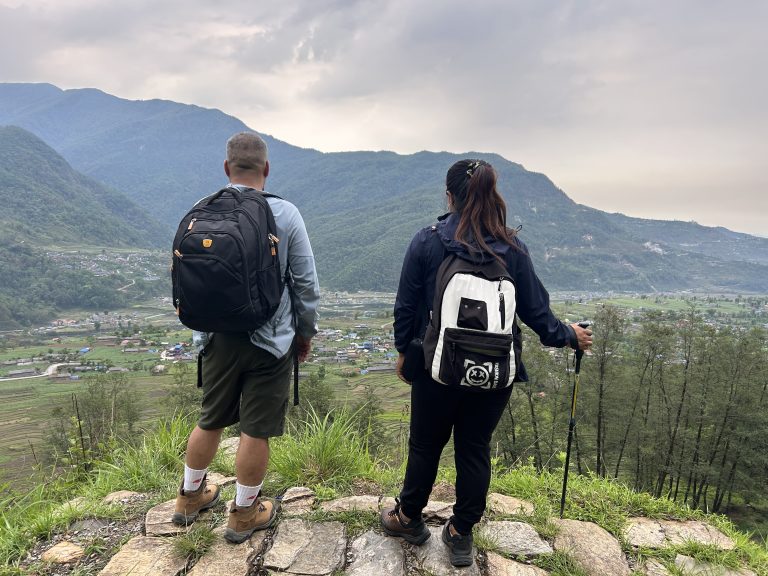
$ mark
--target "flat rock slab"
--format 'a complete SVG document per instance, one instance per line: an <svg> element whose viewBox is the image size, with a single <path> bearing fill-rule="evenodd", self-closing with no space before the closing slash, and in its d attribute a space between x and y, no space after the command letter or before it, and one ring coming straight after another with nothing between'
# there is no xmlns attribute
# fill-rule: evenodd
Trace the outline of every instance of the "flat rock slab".
<svg viewBox="0 0 768 576"><path fill-rule="evenodd" d="M219 445L219 449L227 456L234 457L236 454L239 447L240 440L240 436L236 436L223 439Z"/></svg>
<svg viewBox="0 0 768 576"><path fill-rule="evenodd" d="M287 515L299 515L307 513L311 511L316 501L316 494L311 489L304 487L291 487L283 495L281 499L282 508L282 512Z"/></svg>
<svg viewBox="0 0 768 576"><path fill-rule="evenodd" d="M66 541L62 541L45 551L42 555L41 559L45 562L60 564L67 564L77 562L85 556L85 550L80 546L71 542Z"/></svg>
<svg viewBox="0 0 768 576"><path fill-rule="evenodd" d="M450 564L448 547L441 541L441 534L442 528L435 526L428 526L432 536L422 545L413 547L416 559L416 563L421 572L435 576L480 576L481 572L478 566L476 559L471 566L459 568L454 567Z"/></svg>
<svg viewBox="0 0 768 576"><path fill-rule="evenodd" d="M642 569L642 573L646 576L672 576L671 572L666 568L666 566L657 560L653 559L649 559L645 564Z"/></svg>
<svg viewBox="0 0 768 576"><path fill-rule="evenodd" d="M571 555L584 571L591 576L629 576L631 572L622 552L619 542L609 533L601 527L592 523L566 519L567 520L554 520L560 531L555 539L554 546L555 550L565 552Z"/></svg>
<svg viewBox="0 0 768 576"><path fill-rule="evenodd" d="M751 570L743 569L733 569L709 563L701 562L689 557L681 555L677 555L675 562L675 566L682 571L687 576L757 576Z"/></svg>
<svg viewBox="0 0 768 576"><path fill-rule="evenodd" d="M534 506L532 503L509 496L496 493L492 493L488 495L487 503L487 507L490 512L497 515L523 515L530 516L534 514Z"/></svg>
<svg viewBox="0 0 768 576"><path fill-rule="evenodd" d="M346 539L344 526L338 522L309 523L299 518L287 518L278 525L272 546L264 557L264 568L296 574L315 576L329 575L342 567L345 559Z"/></svg>
<svg viewBox="0 0 768 576"><path fill-rule="evenodd" d="M629 519L627 528L625 532L627 540L632 546L656 549L692 542L714 546L723 550L732 550L735 546L735 542L730 538L715 528L701 521L688 521L656 520L639 517Z"/></svg>
<svg viewBox="0 0 768 576"><path fill-rule="evenodd" d="M453 514L453 507L454 503L450 503L439 501L429 501L422 512L425 521L432 522L445 523Z"/></svg>
<svg viewBox="0 0 768 576"><path fill-rule="evenodd" d="M348 576L405 576L405 557L403 549L398 539L389 537L379 533L369 530L354 540L351 545L348 556L349 563L344 573Z"/></svg>
<svg viewBox="0 0 768 576"><path fill-rule="evenodd" d="M378 512L379 502L379 498L375 496L365 495L355 496L346 497L322 503L320 507L324 512L344 512L355 511Z"/></svg>
<svg viewBox="0 0 768 576"><path fill-rule="evenodd" d="M219 527L213 531L217 537L213 545L207 554L203 556L187 574L189 576L246 576L253 567L250 561L262 547L266 535L265 531L256 531L249 540L241 544L232 544L222 538L226 527Z"/></svg>
<svg viewBox="0 0 768 576"><path fill-rule="evenodd" d="M172 521L175 508L175 499L157 505L149 510L146 514L145 519L145 532L147 536L165 536L181 534L187 531L189 527L176 525ZM211 513L210 510L201 513L196 522L206 519Z"/></svg>
<svg viewBox="0 0 768 576"><path fill-rule="evenodd" d="M110 493L102 499L102 503L107 504L119 504L124 505L144 499L146 496L140 493L132 491L123 490Z"/></svg>
<svg viewBox="0 0 768 576"><path fill-rule="evenodd" d="M504 521L491 521L482 525L479 530L481 535L494 543L498 550L508 555L533 557L543 554L551 554L553 551L550 545L542 539L531 525L522 522Z"/></svg>
<svg viewBox="0 0 768 576"><path fill-rule="evenodd" d="M664 530L658 520L641 517L629 518L625 532L625 536L629 544L635 547L642 547L656 549L666 547L668 544Z"/></svg>
<svg viewBox="0 0 768 576"><path fill-rule="evenodd" d="M547 572L535 566L524 564L511 560L490 551L487 555L487 572L488 576L547 576Z"/></svg>
<svg viewBox="0 0 768 576"><path fill-rule="evenodd" d="M214 484L222 488L235 484L236 480L236 476L225 476L217 472L208 472L207 475L207 482L210 484Z"/></svg>
<svg viewBox="0 0 768 576"><path fill-rule="evenodd" d="M730 538L715 528L701 521L683 521L662 520L660 522L663 529L669 542L674 545L681 544L691 541L714 546L723 550L733 550L735 547L735 542Z"/></svg>
<svg viewBox="0 0 768 576"><path fill-rule="evenodd" d="M176 576L186 567L186 560L178 556L174 553L172 540L166 538L146 537L134 537L127 542L102 570L98 575L103 576Z"/></svg>

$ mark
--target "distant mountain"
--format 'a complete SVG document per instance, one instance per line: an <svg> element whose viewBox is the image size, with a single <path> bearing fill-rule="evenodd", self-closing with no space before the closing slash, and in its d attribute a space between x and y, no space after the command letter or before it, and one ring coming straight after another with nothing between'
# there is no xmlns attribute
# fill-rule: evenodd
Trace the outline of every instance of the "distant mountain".
<svg viewBox="0 0 768 576"><path fill-rule="evenodd" d="M123 195L73 170L63 158L38 137L20 128L12 126L0 126L0 202L3 208L0 212L0 225L5 235L12 235L16 241L23 239L39 245L56 245L69 244L82 245L150 247L167 239L168 233L147 212Z"/></svg>
<svg viewBox="0 0 768 576"><path fill-rule="evenodd" d="M576 204L543 174L533 173L497 155L469 152L462 155L426 152L409 155L380 152L325 153L298 148L265 135L270 151L272 170L267 189L296 203L303 211L315 250L322 284L333 289L396 289L403 253L415 230L431 223L444 208L444 176L449 165L461 157L482 157L492 162L499 174L499 187L508 204L509 224L522 226L521 236L529 246L539 275L550 290L642 291L691 289L705 291L764 291L768 280L768 239L685 223L637 219ZM224 143L231 134L247 128L242 122L217 110L156 100L136 102L120 99L93 89L63 91L51 85L0 84L0 122L20 125L36 133L84 173L117 188L159 217L170 231L190 205L225 182L222 170Z"/></svg>

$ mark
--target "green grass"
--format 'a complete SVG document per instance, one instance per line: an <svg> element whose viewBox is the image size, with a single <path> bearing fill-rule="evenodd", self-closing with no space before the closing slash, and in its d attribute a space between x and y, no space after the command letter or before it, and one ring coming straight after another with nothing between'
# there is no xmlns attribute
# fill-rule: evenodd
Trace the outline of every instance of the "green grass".
<svg viewBox="0 0 768 576"><path fill-rule="evenodd" d="M216 538L216 536L210 526L198 523L191 526L187 531L173 539L173 543L174 553L178 556L194 562L209 552Z"/></svg>
<svg viewBox="0 0 768 576"><path fill-rule="evenodd" d="M17 570L20 560L38 538L46 538L68 526L74 520L86 517L121 518L127 513L121 508L105 506L100 503L104 495L117 490L132 489L150 494L146 507L173 497L181 474L183 453L188 435L194 425L189 419L177 416L147 431L138 445L119 444L106 461L96 462L88 475L52 477L29 492L3 496L0 502L0 565L6 565L0 575L26 576L32 573ZM268 480L269 492L274 493L287 486L304 485L315 489L322 500L349 495L355 483L363 479L378 486L380 493L396 493L402 481L404 467L375 462L363 448L363 442L354 431L350 416L342 412L331 418L309 417L304 427L275 441ZM622 531L628 517L635 516L706 519L736 541L735 551L723 551L705 546L690 544L659 550L632 550L623 542L624 551L637 559L656 558L670 565L678 553L723 566L748 566L760 576L768 576L768 549L737 530L722 516L709 516L648 495L636 494L617 482L579 475L570 478L566 516L599 524L622 540ZM531 501L536 506L533 516L512 516L508 518L529 522L544 537L553 538L557 530L554 518L559 507L561 476L551 473L537 473L530 465L510 470L495 468L491 490ZM314 521L336 520L343 523L349 535L353 537L378 525L378 514L371 512L328 513L316 509L308 518ZM213 541L211 526L201 524L177 540L177 553L186 558L194 559L205 553ZM555 575L584 576L585 572L566 554L558 552L537 558L534 563ZM492 539L478 535L475 542L480 550L490 551L498 549ZM440 467L438 481L454 482L455 470L450 467ZM104 543L94 539L88 546L92 552L103 553ZM218 457L216 468L232 467L231 458ZM85 498L73 507L61 505L77 496ZM212 522L224 519L219 513ZM232 495L231 486L225 493Z"/></svg>
<svg viewBox="0 0 768 576"><path fill-rule="evenodd" d="M278 485L282 488L293 486L327 486L338 490L350 487L355 478L373 478L375 465L373 459L366 451L362 440L357 433L354 422L349 415L343 412L322 418L311 411L307 420L299 429L274 440L270 452L270 469L278 477L270 482L270 486Z"/></svg>

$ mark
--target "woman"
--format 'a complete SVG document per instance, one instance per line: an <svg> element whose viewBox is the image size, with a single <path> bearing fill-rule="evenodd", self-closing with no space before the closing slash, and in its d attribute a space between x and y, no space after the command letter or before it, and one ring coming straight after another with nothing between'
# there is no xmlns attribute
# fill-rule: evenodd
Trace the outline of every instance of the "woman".
<svg viewBox="0 0 768 576"><path fill-rule="evenodd" d="M481 160L460 160L447 171L446 183L449 213L439 218L437 225L422 229L414 237L405 256L394 312L395 345L400 353L397 365L398 377L408 382L403 372L406 351L414 338L423 338L432 311L437 271L444 259L450 255L473 261L495 259L503 264L514 283L517 316L539 335L542 344L555 347L573 346L585 350L591 346L591 332L575 324L567 325L558 320L551 311L547 292L536 275L526 247L506 225L506 205L496 189L496 173L491 165ZM396 506L381 513L381 523L385 532L420 546L431 536L421 517L434 483L442 450L453 432L456 470L456 501L452 516L443 528L442 539L448 547L453 566L472 565L472 529L484 513L491 473L490 460L490 440L511 394L512 386L489 390L478 390L463 386L448 386L436 381L424 369L419 369L412 382L409 451L404 483ZM528 380L523 364L517 362L515 380Z"/></svg>

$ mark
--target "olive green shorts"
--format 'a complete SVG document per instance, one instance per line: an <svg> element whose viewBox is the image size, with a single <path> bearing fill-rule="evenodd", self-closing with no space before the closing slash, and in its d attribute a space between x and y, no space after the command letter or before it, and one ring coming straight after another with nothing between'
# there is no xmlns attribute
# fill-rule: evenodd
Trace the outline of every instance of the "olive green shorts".
<svg viewBox="0 0 768 576"><path fill-rule="evenodd" d="M240 422L242 432L254 438L266 438L283 435L285 416L288 408L292 362L292 350L279 359L267 351L252 344L247 333L216 333L204 351L202 362L202 374L203 392L201 414L198 424L203 430L217 430Z"/></svg>

